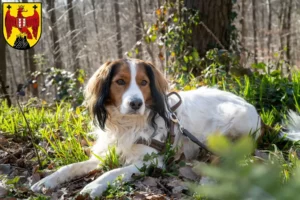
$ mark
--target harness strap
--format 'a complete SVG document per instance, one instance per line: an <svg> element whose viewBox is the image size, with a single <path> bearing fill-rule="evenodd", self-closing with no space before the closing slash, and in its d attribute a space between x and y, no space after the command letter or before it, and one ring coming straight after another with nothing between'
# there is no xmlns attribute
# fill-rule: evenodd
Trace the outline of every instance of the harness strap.
<svg viewBox="0 0 300 200"><path fill-rule="evenodd" d="M168 109L170 109L169 112L173 115L179 106L181 105L182 101L182 100L180 96L177 92L172 92L167 95L168 98L173 95L178 96L176 97L180 100L178 102L171 107ZM170 120L170 129L167 135L167 137L170 141L171 144L173 144L175 140L175 122L172 120ZM173 116L169 116L172 117L173 117Z"/></svg>
<svg viewBox="0 0 300 200"><path fill-rule="evenodd" d="M184 136L188 137L190 140L199 146L204 149L208 152L211 152L204 143L200 142L197 138L186 129L184 128L181 129L181 130Z"/></svg>
<svg viewBox="0 0 300 200"><path fill-rule="evenodd" d="M179 100L176 104L171 107L170 106L170 110L172 113L176 111L179 106L181 105L182 101L182 100L180 96L177 92L170 92L167 96L168 98L173 95L177 96L177 97Z"/></svg>
<svg viewBox="0 0 300 200"><path fill-rule="evenodd" d="M188 138L193 142L202 148L209 152L211 152L207 147L207 146L200 141L192 134L186 129L181 126L175 112L182 102L182 100L179 94L175 92L172 92L167 95L168 99L171 95L176 95L179 100L178 102L171 107L168 107L167 105L168 110L170 113L170 129L167 135L167 139L169 139L172 145L174 143L175 137L175 126L176 122L179 126L179 130L183 133L182 134ZM166 146L165 142L161 142L157 140L153 139L149 142L141 138L139 139L138 139L136 143L139 144L143 144L151 147L155 149L159 152L164 152L166 147Z"/></svg>
<svg viewBox="0 0 300 200"><path fill-rule="evenodd" d="M148 146L149 146L155 149L159 152L163 152L165 148L165 142L161 142L157 140L153 139L151 139L150 143L147 141L141 138L139 138L136 142L136 144L142 144Z"/></svg>

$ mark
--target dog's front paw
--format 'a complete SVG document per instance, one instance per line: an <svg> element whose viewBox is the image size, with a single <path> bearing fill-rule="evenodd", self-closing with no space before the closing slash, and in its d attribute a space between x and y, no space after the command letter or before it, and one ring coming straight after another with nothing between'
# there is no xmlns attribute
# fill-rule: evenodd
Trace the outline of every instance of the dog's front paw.
<svg viewBox="0 0 300 200"><path fill-rule="evenodd" d="M102 194L107 188L107 184L101 184L92 182L90 183L83 188L80 192L80 194L84 195L85 194L89 194L91 198L93 198L100 197Z"/></svg>
<svg viewBox="0 0 300 200"><path fill-rule="evenodd" d="M34 192L43 192L45 190L54 189L57 185L57 180L50 175L50 176L44 178L33 185L31 186L31 190Z"/></svg>

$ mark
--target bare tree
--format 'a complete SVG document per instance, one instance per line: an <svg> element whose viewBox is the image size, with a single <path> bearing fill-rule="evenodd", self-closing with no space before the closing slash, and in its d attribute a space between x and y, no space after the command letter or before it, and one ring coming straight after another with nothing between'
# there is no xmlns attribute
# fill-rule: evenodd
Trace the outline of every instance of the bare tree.
<svg viewBox="0 0 300 200"><path fill-rule="evenodd" d="M142 3L140 0L138 0L138 5L140 13L140 17L143 34L146 34L146 30L144 20L143 14ZM147 52L151 58L151 62L154 64L155 64L155 60L154 55L149 45L150 44L146 44L146 48Z"/></svg>
<svg viewBox="0 0 300 200"><path fill-rule="evenodd" d="M256 0L252 0L252 13L253 25L253 29L254 45L254 62L257 63L257 23L256 19L257 21L256 14Z"/></svg>
<svg viewBox="0 0 300 200"><path fill-rule="evenodd" d="M280 8L278 17L279 19L279 23L280 31L279 35L280 47L280 51L283 51L284 49L285 42L284 41L286 30L286 24L287 24L286 20L287 16L286 9L286 3L285 1L281 1L280 4ZM280 69L281 67L281 72L283 75L283 67L281 62L278 62L277 67L277 69ZM281 53L280 56L281 59L284 59L285 55L285 53Z"/></svg>
<svg viewBox="0 0 300 200"><path fill-rule="evenodd" d="M78 71L81 67L80 68L80 63L78 55L79 50L78 49L77 43L78 43L76 30L75 23L74 13L73 6L73 0L67 0L68 18L69 27L71 34L71 48L72 56L73 68L74 72L78 73Z"/></svg>
<svg viewBox="0 0 300 200"><path fill-rule="evenodd" d="M6 42L4 37L0 36L0 58L1 56L0 63L0 74L2 78L2 80L6 85L6 73L7 69L6 60ZM3 27L3 20L0 20L1 22L0 21L0 26ZM3 15L2 10L1 8L1 16ZM0 4L2 4L2 1L0 0Z"/></svg>
<svg viewBox="0 0 300 200"><path fill-rule="evenodd" d="M36 63L34 61L35 50L34 47L32 47L28 50L25 50L24 53L24 58L25 64L27 61L29 68L29 78L33 81L38 81L36 80L32 80L33 78L31 74L35 72L37 69ZM37 97L38 97L38 84L36 83L34 84L32 84L31 90L32 96ZM26 3L29 1L27 0L22 0L22 2ZM28 72L27 70L26 74Z"/></svg>
<svg viewBox="0 0 300 200"><path fill-rule="evenodd" d="M95 29L96 35L97 51L99 52L99 56L100 62L101 63L103 62L101 46L100 43L101 39L99 37L99 30L98 26L99 20L97 20L97 13L95 0L91 0L92 7L93 11L93 17ZM103 16L102 16L103 18L105 17ZM104 5L103 3L102 5Z"/></svg>
<svg viewBox="0 0 300 200"><path fill-rule="evenodd" d="M242 4L241 9L242 15L241 13L242 17L241 22L242 27L241 34L242 37L241 42L244 48L246 45L246 34L247 36L246 27L246 0L242 0Z"/></svg>
<svg viewBox="0 0 300 200"><path fill-rule="evenodd" d="M134 0L135 14L136 30L136 40L137 44L136 42L137 47L136 47L138 52L136 56L137 58L142 59L143 57L142 46L141 41L143 36L142 31L141 14L141 12L139 8L139 2L137 2L141 0Z"/></svg>
<svg viewBox="0 0 300 200"><path fill-rule="evenodd" d="M61 53L62 53L61 50L59 42L59 36L58 32L56 15L55 4L55 0L47 0L47 11L50 17L50 21L49 22L51 29L51 36L53 48L52 52L53 54L54 66L57 68L61 68L65 67L63 65Z"/></svg>
<svg viewBox="0 0 300 200"><path fill-rule="evenodd" d="M269 61L270 63L271 54L271 50L272 34L272 4L271 0L268 0L268 53Z"/></svg>
<svg viewBox="0 0 300 200"><path fill-rule="evenodd" d="M88 51L87 45L88 47L88 38L87 27L85 18L86 8L86 4L83 4L83 16L85 16L81 18L82 30L83 28L82 33L83 39L85 46L85 50L86 56L85 54L86 60L86 62L89 70L90 72L91 67L90 69L91 64L90 59L88 55L89 49Z"/></svg>
<svg viewBox="0 0 300 200"><path fill-rule="evenodd" d="M0 58L1 56L0 63L0 85L1 91L0 93L3 93L5 99L6 99L8 106L11 106L11 102L10 98L6 89L7 89L7 72L6 55L6 42L4 38L4 37L1 36L0 39ZM0 20L0 27L3 27L3 20ZM2 9L1 9L0 13L2 17L3 16ZM2 5L2 0L0 0L0 4Z"/></svg>
<svg viewBox="0 0 300 200"><path fill-rule="evenodd" d="M123 56L123 52L122 37L121 30L120 19L119 8L119 4L118 0L114 0L115 17L116 21L116 25L117 39L116 44L117 42L117 50L118 58L122 58Z"/></svg>
<svg viewBox="0 0 300 200"><path fill-rule="evenodd" d="M264 53L265 49L264 45L265 41L265 2L262 2L260 5L261 16L260 31L259 30L260 34L259 33L260 37L260 42L261 56L262 60L264 60L265 52Z"/></svg>
<svg viewBox="0 0 300 200"><path fill-rule="evenodd" d="M289 0L288 2L287 17L287 39L286 37L287 45L287 49L286 53L287 61L289 65L287 67L287 72L289 76L290 78L291 76L291 66L293 63L292 64L291 53L291 34L292 28L291 30L292 20L292 14L293 4L293 0Z"/></svg>
<svg viewBox="0 0 300 200"><path fill-rule="evenodd" d="M24 71L25 73L24 72L25 77L27 77L30 71L29 64L28 51L24 51L23 57L24 59Z"/></svg>
<svg viewBox="0 0 300 200"><path fill-rule="evenodd" d="M35 62L34 61L35 50L34 47L33 47L28 50L29 65L31 74L31 76L32 82L33 80L32 89L32 96L37 97L39 96L38 90L38 86L37 81L33 75L32 77L31 73L32 74L33 73L36 71L37 71L37 67Z"/></svg>

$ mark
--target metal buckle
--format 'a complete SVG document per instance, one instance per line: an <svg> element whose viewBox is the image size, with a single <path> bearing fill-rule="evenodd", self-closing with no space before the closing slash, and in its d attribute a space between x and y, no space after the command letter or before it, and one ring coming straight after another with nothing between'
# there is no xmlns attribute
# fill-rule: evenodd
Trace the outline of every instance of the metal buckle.
<svg viewBox="0 0 300 200"><path fill-rule="evenodd" d="M175 123L178 124L179 128L179 129L181 132L182 134L183 132L184 127L181 125L180 121L175 113L171 113L170 115L170 119Z"/></svg>
<svg viewBox="0 0 300 200"><path fill-rule="evenodd" d="M179 121L175 113L171 113L170 115L170 119L175 123L179 123Z"/></svg>

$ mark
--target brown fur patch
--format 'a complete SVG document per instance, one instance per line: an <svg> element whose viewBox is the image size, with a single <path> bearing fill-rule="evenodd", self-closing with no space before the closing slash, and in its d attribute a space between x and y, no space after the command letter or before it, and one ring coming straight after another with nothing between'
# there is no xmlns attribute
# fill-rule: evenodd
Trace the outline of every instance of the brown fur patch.
<svg viewBox="0 0 300 200"><path fill-rule="evenodd" d="M98 68L98 69L92 76L89 80L85 89L85 101L86 105L88 108L92 117L94 117L95 113L94 113L93 109L97 102L97 101L101 94L103 84L108 77L111 70L113 66L117 66L115 65L121 66L125 64L124 60L117 60L112 62L110 61L107 62Z"/></svg>
<svg viewBox="0 0 300 200"><path fill-rule="evenodd" d="M165 77L164 76L152 63L148 62L143 62L147 65L151 67L154 73L155 77L156 87L160 93L165 94L167 93L169 86L168 88L168 83Z"/></svg>
<svg viewBox="0 0 300 200"><path fill-rule="evenodd" d="M112 82L110 88L110 97L109 102L117 107L118 107L121 105L122 101L122 97L124 93L125 93L129 86L132 78L130 73L130 69L128 63L125 62L121 64L112 80ZM117 84L118 79L119 80L124 80L126 84L122 85Z"/></svg>
<svg viewBox="0 0 300 200"><path fill-rule="evenodd" d="M137 84L143 95L144 99L146 105L151 105L152 101L150 85L150 81L146 73L146 72L145 68L144 63L138 63L136 67L137 67L136 71L137 71L135 79ZM143 85L144 80L145 81L148 83L145 85Z"/></svg>
<svg viewBox="0 0 300 200"><path fill-rule="evenodd" d="M151 63L146 61L139 60L135 60L135 63L136 61L137 65L150 66L153 71L153 72L155 76L155 83L156 87L160 93L165 94L168 90L168 83L166 79L162 73Z"/></svg>

